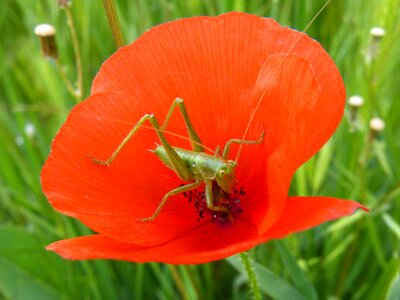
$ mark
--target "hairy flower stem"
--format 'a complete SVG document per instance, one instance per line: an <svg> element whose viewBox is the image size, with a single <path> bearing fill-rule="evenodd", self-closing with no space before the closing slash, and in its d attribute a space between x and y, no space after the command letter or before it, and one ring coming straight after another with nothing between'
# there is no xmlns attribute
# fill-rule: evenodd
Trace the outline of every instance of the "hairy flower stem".
<svg viewBox="0 0 400 300"><path fill-rule="evenodd" d="M201 289L200 289L198 281L196 279L194 273L193 275L193 271L190 266L186 265L183 265L182 267L184 272L185 272L188 274L190 281L192 284L194 288L197 295L197 298L199 299L203 298L199 295L201 295Z"/></svg>
<svg viewBox="0 0 400 300"><path fill-rule="evenodd" d="M375 138L377 133L370 129L366 138L365 146L363 148L358 161L359 165L358 171L359 175L358 174L360 189L359 198L362 203L367 203L368 199L367 191L368 191L366 175L367 171L367 167L373 144ZM366 223L361 221L359 221L353 231L355 238L349 246L345 256L343 266L342 264L340 275L338 276L339 280L336 289L335 295L339 298L343 297L342 293L346 282L345 278L349 271L352 266L352 262L354 261L354 257L357 253L357 248L359 244L360 235L362 230ZM383 260L378 257L377 261L382 262ZM381 263L382 268L385 264ZM365 216L362 217L364 220Z"/></svg>
<svg viewBox="0 0 400 300"><path fill-rule="evenodd" d="M82 100L83 92L83 78L82 61L80 53L79 41L77 35L74 22L73 19L71 8L68 4L67 6L66 4L65 9L67 19L67 23L69 27L73 46L76 66L77 74L77 78L75 94L76 98L80 101Z"/></svg>
<svg viewBox="0 0 400 300"><path fill-rule="evenodd" d="M103 0L103 2L108 20L109 24L113 37L116 48L121 48L124 44L120 26L114 2L114 0Z"/></svg>
<svg viewBox="0 0 400 300"><path fill-rule="evenodd" d="M176 266L174 265L168 265L169 269L174 280L181 296L181 299L185 300L188 299L184 283L181 278L178 271Z"/></svg>
<svg viewBox="0 0 400 300"><path fill-rule="evenodd" d="M61 63L59 58L57 58L55 62L56 62L57 69L68 91L75 99L78 103L81 101L81 97L78 95L76 90L71 82L69 81L64 69Z"/></svg>
<svg viewBox="0 0 400 300"><path fill-rule="evenodd" d="M250 257L248 252L241 252L240 255L242 262L247 274L251 291L252 291L253 297L254 300L260 300L262 299L255 272L252 264L252 260Z"/></svg>

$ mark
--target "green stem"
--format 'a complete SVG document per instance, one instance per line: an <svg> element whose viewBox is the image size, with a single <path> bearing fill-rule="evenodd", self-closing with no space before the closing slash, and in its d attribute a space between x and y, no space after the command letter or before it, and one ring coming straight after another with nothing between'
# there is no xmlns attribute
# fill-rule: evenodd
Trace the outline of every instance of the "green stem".
<svg viewBox="0 0 400 300"><path fill-rule="evenodd" d="M187 300L186 290L185 292L185 286L179 274L175 265L168 265L169 269L174 280L181 296L181 299Z"/></svg>
<svg viewBox="0 0 400 300"><path fill-rule="evenodd" d="M68 4L65 8L68 26L69 26L71 37L74 51L76 67L77 71L77 77L76 88L77 86L75 93L76 94L79 101L82 100L83 92L83 78L82 61L80 53L79 42L76 31L71 9L69 5Z"/></svg>
<svg viewBox="0 0 400 300"><path fill-rule="evenodd" d="M190 266L186 265L183 265L182 267L184 271L188 274L190 280L196 292L197 296L198 299L202 299L201 294L201 290L199 286L198 281L195 277L194 273Z"/></svg>
<svg viewBox="0 0 400 300"><path fill-rule="evenodd" d="M103 0L103 2L108 20L111 30L116 48L121 48L124 44L120 26L118 19L114 2L114 0Z"/></svg>
<svg viewBox="0 0 400 300"><path fill-rule="evenodd" d="M82 100L81 99L73 85L68 79L68 78L65 72L59 59L58 57L55 61L56 63L57 69L68 91L75 99L78 103Z"/></svg>
<svg viewBox="0 0 400 300"><path fill-rule="evenodd" d="M256 300L261 300L261 294L256 276L252 263L251 259L247 251L246 252L240 253L240 256L244 267L247 273L251 291L252 291L253 297Z"/></svg>

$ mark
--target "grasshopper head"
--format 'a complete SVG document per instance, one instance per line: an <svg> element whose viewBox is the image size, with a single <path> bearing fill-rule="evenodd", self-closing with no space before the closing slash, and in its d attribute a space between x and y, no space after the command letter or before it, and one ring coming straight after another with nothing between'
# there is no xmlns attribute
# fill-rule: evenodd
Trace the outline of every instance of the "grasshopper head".
<svg viewBox="0 0 400 300"><path fill-rule="evenodd" d="M234 169L236 165L236 162L234 161L229 160L227 163L223 163L218 170L216 176L216 181L223 191L230 193L235 183L236 178L235 175Z"/></svg>

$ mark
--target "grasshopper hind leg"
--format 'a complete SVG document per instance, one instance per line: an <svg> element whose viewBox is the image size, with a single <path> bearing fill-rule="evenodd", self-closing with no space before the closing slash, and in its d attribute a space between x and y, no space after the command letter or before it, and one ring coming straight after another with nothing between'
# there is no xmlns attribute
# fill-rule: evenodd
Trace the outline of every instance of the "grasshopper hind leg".
<svg viewBox="0 0 400 300"><path fill-rule="evenodd" d="M124 138L122 141L108 159L104 160L102 160L89 156L92 161L97 164L104 166L110 166L111 164L117 156L122 149L133 136L140 128L146 120L150 120L152 117L152 115L145 114L147 115L142 116L140 120L134 125L130 131Z"/></svg>
<svg viewBox="0 0 400 300"><path fill-rule="evenodd" d="M204 152L204 148L202 144L201 140L193 126L188 114L184 100L180 98L176 98L173 102L167 114L163 124L161 127L162 130L166 129L168 125L170 119L176 107L178 106L181 112L185 125L187 131L189 136L191 145L194 152Z"/></svg>
<svg viewBox="0 0 400 300"><path fill-rule="evenodd" d="M104 161L91 157L93 162L101 165L108 166L110 165L125 145L132 137L141 127L145 121L149 121L154 128L158 137L160 140L165 150L174 170L179 178L185 181L190 181L193 177L189 170L178 154L167 140L164 135L159 125L157 120L153 114L147 114L142 117L130 131L128 134L108 159Z"/></svg>

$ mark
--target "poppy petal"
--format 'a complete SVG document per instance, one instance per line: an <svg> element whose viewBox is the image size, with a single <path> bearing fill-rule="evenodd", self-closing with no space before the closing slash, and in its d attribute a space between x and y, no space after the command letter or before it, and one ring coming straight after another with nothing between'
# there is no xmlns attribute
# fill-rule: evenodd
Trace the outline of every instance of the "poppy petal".
<svg viewBox="0 0 400 300"><path fill-rule="evenodd" d="M259 122L263 122L267 131L266 142L277 143L268 160L267 169L269 185L274 186L269 197L276 200L270 206L267 213L260 226L260 231L264 232L277 220L285 205L285 201L292 176L296 169L317 152L333 133L338 125L343 113L344 103L344 89L337 70L331 74L334 81L331 86L321 77L328 67L332 70L333 64L327 56L327 61L319 65L310 63L306 58L292 54L284 54L280 55L270 55L260 73L256 84L255 93L266 99L265 104L260 107L254 119ZM323 73L317 77L315 67ZM321 51L316 57L327 55ZM331 94L327 94L325 90L330 90Z"/></svg>
<svg viewBox="0 0 400 300"><path fill-rule="evenodd" d="M369 210L364 206L354 201L328 197L289 197L284 210L280 218L266 234L269 239L273 239L282 238L290 234L306 230L319 225L324 222L329 221L352 214L358 209L362 209L368 212Z"/></svg>
<svg viewBox="0 0 400 300"><path fill-rule="evenodd" d="M47 249L54 251L65 258L74 259L84 259L107 258L119 259L137 262L143 262L152 261L176 264L190 264L203 263L220 259L249 249L257 244L257 231L256 227L250 224L246 224L239 221L234 223L233 226L226 226L216 231L213 224L207 223L197 228L191 232L181 236L167 243L151 247L141 246L127 243L115 240L101 234L64 240L56 242L48 246Z"/></svg>
<svg viewBox="0 0 400 300"><path fill-rule="evenodd" d="M142 129L129 141L109 167L102 166L92 162L89 156L104 160L110 156L140 117L144 115L147 107L138 95L134 97L121 93L101 93L94 95L74 108L53 142L50 156L43 168L41 176L43 191L56 209L66 214L77 218L94 230L124 241L150 245L165 242L199 225L193 208L181 194L171 198L163 208L163 213L152 222L144 223L136 220L152 215L165 193L181 185L182 181L153 154L147 150L153 148L157 140L153 130Z"/></svg>
<svg viewBox="0 0 400 300"><path fill-rule="evenodd" d="M159 261L173 263L200 263L218 259L246 250L273 237L279 237L352 212L357 207L357 203L331 198L287 197L291 179L296 169L316 152L328 140L342 117L345 97L344 85L333 62L319 44L303 34L281 26L272 20L235 12L216 17L197 17L164 24L149 31L132 44L122 48L106 61L93 82L92 96L75 107L55 139L50 156L41 174L43 190L54 207L65 214L75 217L100 234L55 243L50 248L70 258L116 258L137 261ZM155 221L146 223L138 222L137 218L150 216L166 193L181 185L182 181L149 150L159 141L153 129L147 123L126 145L109 168L94 164L88 156L105 159L109 157L136 123L144 114L153 113L159 121L163 120L173 100L178 97L184 99L193 125L210 155L217 146L221 147L231 138L242 138L256 140L265 132L264 143L253 146L243 146L236 172L239 185L243 185L247 195L239 200L243 211L233 223L223 224L204 219L197 220L195 208L182 194L171 197ZM191 149L181 115L177 112L171 119L166 134L172 146ZM239 146L233 145L228 159L235 159ZM298 218L299 211L310 218ZM296 224L291 224L291 218L295 218Z"/></svg>
<svg viewBox="0 0 400 300"><path fill-rule="evenodd" d="M152 261L176 264L192 264L208 262L224 258L249 249L270 239L282 238L294 232L302 231L328 221L351 214L358 208L366 210L363 206L353 201L324 197L290 197L281 218L268 233L260 237L256 235L256 229L252 227L247 227L240 223L235 227L226 227L224 234L217 233L207 224L166 244L150 247L121 242L100 234L75 238L59 241L49 245L47 249L55 252L67 259L106 259L110 258L138 262L147 262ZM304 217L305 215L314 217L308 218Z"/></svg>
<svg viewBox="0 0 400 300"><path fill-rule="evenodd" d="M114 151L134 125L145 113L148 105L139 94L133 96L122 93L99 93L93 95L73 109L53 142L50 156L43 168L41 176L43 190L53 206L61 212L78 219L95 231L125 242L150 246L164 243L210 221L199 217L193 204L181 194L170 197L159 216L154 221L145 223L137 221L138 218L151 216L166 193L180 186L182 182L173 171L167 168L150 149L159 141L152 128L144 128L138 131L124 147L110 166L106 167L93 163L90 158L107 159ZM253 147L248 150L249 154L243 162L249 169L241 168L237 174L241 184L246 188L247 195L241 200L240 207L243 211L237 218L248 223L258 224L262 215L258 211L265 205L259 199L268 199L267 185L255 186L255 182L264 182L263 147ZM175 145L181 145L183 140L169 135L168 140L173 140ZM163 116L166 112L156 112Z"/></svg>
<svg viewBox="0 0 400 300"><path fill-rule="evenodd" d="M149 107L164 105L165 110L172 99L179 96L185 99L189 110L196 113L191 115L192 121L204 144L213 149L230 138L242 138L254 108L258 110L247 134L247 139L257 139L261 131L266 131L264 157L270 156L267 167L268 181L271 192L270 199L258 204L263 217L260 232L266 231L279 217L284 207L291 178L297 168L319 150L332 134L343 114L345 99L345 90L339 73L332 60L319 44L304 34L281 26L273 20L242 13L233 12L216 17L198 17L180 20L158 26L148 31L132 44L122 48L105 62L93 82L92 92L109 91L123 91L130 94L140 92L153 102ZM233 147L231 158L236 156L237 147ZM171 120L172 128L179 128L176 122ZM261 98L260 107L256 105ZM243 168L250 169L242 163Z"/></svg>

